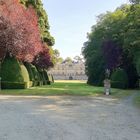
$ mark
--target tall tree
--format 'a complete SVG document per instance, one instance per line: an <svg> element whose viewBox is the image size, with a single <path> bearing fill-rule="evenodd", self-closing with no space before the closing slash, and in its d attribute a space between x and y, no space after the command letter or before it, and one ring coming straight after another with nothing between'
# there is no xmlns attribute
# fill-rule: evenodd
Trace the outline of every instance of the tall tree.
<svg viewBox="0 0 140 140"><path fill-rule="evenodd" d="M3 49L3 52L7 53L11 56L13 56L23 61L27 61L29 62L33 61L34 57L41 51L42 51L42 43L40 33L38 27L38 19L36 14L33 8L31 7L30 7L27 9L24 8L18 1L19 0L0 0L0 31L1 29L0 35L2 39L0 41L0 48Z"/></svg>
<svg viewBox="0 0 140 140"><path fill-rule="evenodd" d="M138 71L138 67L140 70L139 60L140 56L139 39L140 32L139 27L140 9L139 4L135 4L137 5L123 5L118 8L113 12L108 12L105 14L101 14L98 18L97 24L93 26L91 32L87 35L88 41L84 43L84 46L82 51L86 61L86 71L89 79L88 82L90 84L95 84L102 83L104 77L103 76L106 67L112 69L112 70L116 69L120 67L124 68L127 73L130 77L131 73L135 78L136 76ZM137 73L135 69L137 63ZM134 78L134 83L132 84L135 84L136 80ZM130 81L133 78L129 78ZM130 65L125 65L128 64Z"/></svg>
<svg viewBox="0 0 140 140"><path fill-rule="evenodd" d="M37 13L38 17L38 21L40 29L41 35L42 38L45 43L47 43L48 46L53 46L55 41L53 37L51 35L49 31L50 28L48 20L48 16L46 12L43 7L42 1L40 0L20 0L22 4L23 4L27 7L29 7L31 5L33 6Z"/></svg>

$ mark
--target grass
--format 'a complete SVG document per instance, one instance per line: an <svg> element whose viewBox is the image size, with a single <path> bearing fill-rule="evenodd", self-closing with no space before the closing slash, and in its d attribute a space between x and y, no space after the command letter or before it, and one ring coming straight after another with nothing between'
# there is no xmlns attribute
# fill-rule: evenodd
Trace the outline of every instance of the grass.
<svg viewBox="0 0 140 140"><path fill-rule="evenodd" d="M50 85L43 86L39 87L34 87L27 89L7 90L1 90L0 93L2 95L36 95L45 96L66 95L84 96L99 95L103 95L104 88L103 87L99 87L91 86L87 85L85 81L56 81L54 84ZM119 98L128 95L130 92L127 90L111 89L111 91L112 95L117 97Z"/></svg>
<svg viewBox="0 0 140 140"><path fill-rule="evenodd" d="M38 87L33 87L28 89L18 90L19 89L15 90L2 90L0 93L0 94L17 95L89 95L102 93L103 88L99 87L95 87L89 86L85 83L79 82L73 82L75 83L69 82L57 82L51 85L42 86Z"/></svg>

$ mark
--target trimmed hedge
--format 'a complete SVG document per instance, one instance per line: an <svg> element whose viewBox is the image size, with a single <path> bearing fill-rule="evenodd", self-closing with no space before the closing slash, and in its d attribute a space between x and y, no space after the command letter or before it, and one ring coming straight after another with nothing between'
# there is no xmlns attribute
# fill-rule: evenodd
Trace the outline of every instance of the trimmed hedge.
<svg viewBox="0 0 140 140"><path fill-rule="evenodd" d="M25 83L27 83L27 88L31 87L30 86L30 80L28 72L25 66L21 63L20 68L21 66L21 72Z"/></svg>
<svg viewBox="0 0 140 140"><path fill-rule="evenodd" d="M44 75L47 82L46 84L50 85L51 84L51 80L47 72L47 70L42 71L44 72Z"/></svg>
<svg viewBox="0 0 140 140"><path fill-rule="evenodd" d="M54 82L54 78L52 74L51 75L53 84Z"/></svg>
<svg viewBox="0 0 140 140"><path fill-rule="evenodd" d="M14 58L8 58L10 57L6 58L5 59L2 64L1 67L1 75L2 81L15 82L24 82L24 79L22 75L20 64L18 60Z"/></svg>
<svg viewBox="0 0 140 140"><path fill-rule="evenodd" d="M41 86L42 85L41 78L39 73L34 65L31 65L31 69L33 73L34 77L33 86Z"/></svg>
<svg viewBox="0 0 140 140"><path fill-rule="evenodd" d="M24 64L27 70L29 75L30 81L34 81L35 80L33 72L31 66L32 68L32 64L30 63L25 62Z"/></svg>
<svg viewBox="0 0 140 140"><path fill-rule="evenodd" d="M47 76L49 77L49 81L52 83L54 83L54 80L52 75L50 74Z"/></svg>
<svg viewBox="0 0 140 140"><path fill-rule="evenodd" d="M36 68L38 72L40 79L40 81L42 85L46 85L46 80L42 69L38 68Z"/></svg>
<svg viewBox="0 0 140 140"><path fill-rule="evenodd" d="M128 77L126 72L122 69L118 69L112 73L111 78L111 87L116 88L124 89L128 88Z"/></svg>
<svg viewBox="0 0 140 140"><path fill-rule="evenodd" d="M14 89L18 88L18 86L14 86L14 85L18 85L17 83L19 83L19 88L21 87L24 88L28 88L30 84L29 81L29 77L28 72L24 65L22 63L20 64L18 60L16 58L10 57L6 57L3 62L1 66L1 72L0 74L2 79L3 87L1 88L8 88L6 89L13 88L11 89L16 88ZM23 84L26 83L26 86ZM9 85L13 85L12 87ZM20 86L21 85L23 86Z"/></svg>
<svg viewBox="0 0 140 140"><path fill-rule="evenodd" d="M28 83L26 82L6 82L2 81L1 86L2 89L24 89L28 88Z"/></svg>

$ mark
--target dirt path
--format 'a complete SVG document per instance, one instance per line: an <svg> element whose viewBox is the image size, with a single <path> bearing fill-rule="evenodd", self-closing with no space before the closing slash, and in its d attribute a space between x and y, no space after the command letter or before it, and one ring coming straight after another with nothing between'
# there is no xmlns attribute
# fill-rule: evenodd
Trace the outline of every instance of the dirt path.
<svg viewBox="0 0 140 140"><path fill-rule="evenodd" d="M74 97L70 96L44 97L32 97L0 96L0 140L140 140L140 110L136 108L132 105L132 96L124 100L120 100L114 99L110 97Z"/></svg>

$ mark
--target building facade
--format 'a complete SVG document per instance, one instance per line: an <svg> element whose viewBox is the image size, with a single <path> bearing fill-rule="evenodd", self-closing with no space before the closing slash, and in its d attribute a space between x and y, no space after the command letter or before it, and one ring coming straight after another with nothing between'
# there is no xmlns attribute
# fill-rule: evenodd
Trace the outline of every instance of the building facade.
<svg viewBox="0 0 140 140"><path fill-rule="evenodd" d="M48 71L48 73L53 75L55 81L56 80L87 80L87 77L85 73L85 66L84 62L80 61L81 62L64 62L56 64L56 66Z"/></svg>

